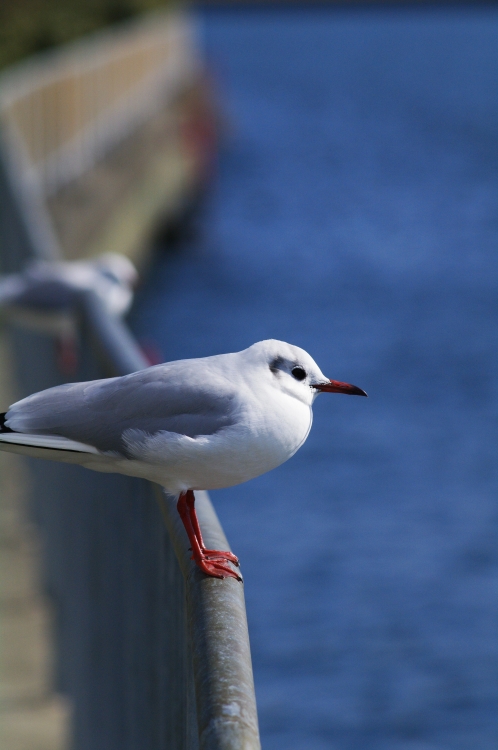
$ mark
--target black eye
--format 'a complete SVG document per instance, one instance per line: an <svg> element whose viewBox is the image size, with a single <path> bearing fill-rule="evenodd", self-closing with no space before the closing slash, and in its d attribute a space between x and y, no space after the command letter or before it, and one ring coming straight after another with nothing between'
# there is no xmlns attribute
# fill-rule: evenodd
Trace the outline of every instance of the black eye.
<svg viewBox="0 0 498 750"><path fill-rule="evenodd" d="M305 379L307 375L306 371L301 367L300 366L296 366L291 371L293 376L296 380L301 381Z"/></svg>

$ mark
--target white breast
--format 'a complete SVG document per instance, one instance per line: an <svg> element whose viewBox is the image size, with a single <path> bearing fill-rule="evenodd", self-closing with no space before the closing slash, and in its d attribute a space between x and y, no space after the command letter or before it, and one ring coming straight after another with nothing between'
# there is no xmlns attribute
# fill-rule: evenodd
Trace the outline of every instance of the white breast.
<svg viewBox="0 0 498 750"><path fill-rule="evenodd" d="M169 492L176 493L188 489L216 489L236 485L258 476L278 466L290 458L304 442L310 430L312 419L311 408L287 396L272 402L271 413L260 404L253 404L244 410L236 424L221 430L213 435L192 437L164 431L151 436L138 430L128 430L123 437L131 453L137 459L123 461L118 470L127 473L146 477L163 485Z"/></svg>

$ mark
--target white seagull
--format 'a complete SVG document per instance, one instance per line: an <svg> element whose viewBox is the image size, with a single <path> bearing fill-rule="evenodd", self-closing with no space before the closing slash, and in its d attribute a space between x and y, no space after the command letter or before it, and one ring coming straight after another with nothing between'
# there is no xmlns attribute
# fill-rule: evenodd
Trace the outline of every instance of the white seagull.
<svg viewBox="0 0 498 750"><path fill-rule="evenodd" d="M74 306L76 296L79 291L92 290L100 297L111 315L122 316L129 310L133 299L133 290L138 280L138 274L132 262L126 257L117 253L107 253L97 257L82 261L32 261L23 272L0 277L0 306L7 308L20 308L38 313L61 312Z"/></svg>
<svg viewBox="0 0 498 750"><path fill-rule="evenodd" d="M78 360L76 308L80 292L91 290L100 298L109 314L115 317L121 317L127 313L133 301L133 290L138 282L138 274L132 262L126 257L117 253L107 253L91 259L78 261L33 261L20 273L0 276L0 308L12 321L25 327L55 336L57 362L61 371L67 375L73 375L77 369Z"/></svg>
<svg viewBox="0 0 498 750"><path fill-rule="evenodd" d="M328 379L305 350L277 340L260 341L241 352L165 363L121 377L61 385L32 395L12 405L0 418L0 448L27 455L78 464L97 471L119 473L144 478L162 485L167 492L178 496L177 506L191 545L194 560L203 572L214 577L241 577L228 563L239 564L232 552L205 549L194 505L194 490L209 490L233 486L254 478L278 466L290 458L306 440L312 423L312 404L318 393L327 392L367 396L364 391L353 385Z"/></svg>

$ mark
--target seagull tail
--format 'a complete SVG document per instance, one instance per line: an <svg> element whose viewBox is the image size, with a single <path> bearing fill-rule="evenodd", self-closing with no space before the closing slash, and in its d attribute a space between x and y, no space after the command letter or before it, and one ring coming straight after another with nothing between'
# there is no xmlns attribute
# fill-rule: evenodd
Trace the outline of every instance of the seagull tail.
<svg viewBox="0 0 498 750"><path fill-rule="evenodd" d="M23 433L11 429L6 423L6 413L0 413L0 450L17 453L33 457L72 463L85 463L90 454L101 456L100 452L92 446L68 439L61 436Z"/></svg>
<svg viewBox="0 0 498 750"><path fill-rule="evenodd" d="M4 412L6 413L0 413L0 434L7 433L12 433L13 431L6 424L6 414L8 413Z"/></svg>

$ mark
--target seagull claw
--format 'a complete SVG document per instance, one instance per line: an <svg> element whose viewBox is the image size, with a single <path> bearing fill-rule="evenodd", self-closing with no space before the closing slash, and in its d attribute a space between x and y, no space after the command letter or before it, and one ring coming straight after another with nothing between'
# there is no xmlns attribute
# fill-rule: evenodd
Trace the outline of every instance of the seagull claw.
<svg viewBox="0 0 498 750"><path fill-rule="evenodd" d="M202 548L202 553L210 559L215 560L226 560L234 564L235 566L240 567L240 563L238 558L230 551L215 550L211 550Z"/></svg>
<svg viewBox="0 0 498 750"><path fill-rule="evenodd" d="M222 579L227 577L231 577L241 582L243 581L242 577L236 572L229 567L229 564L222 561L215 561L202 557L199 559L193 558L200 569L207 575Z"/></svg>
<svg viewBox="0 0 498 750"><path fill-rule="evenodd" d="M206 575L219 578L232 577L239 581L243 580L241 576L231 568L229 564L239 566L238 558L231 551L214 550L206 549L203 542L201 531L195 510L195 497L192 489L180 494L177 505L178 510L191 544L189 550L193 552L191 558Z"/></svg>

